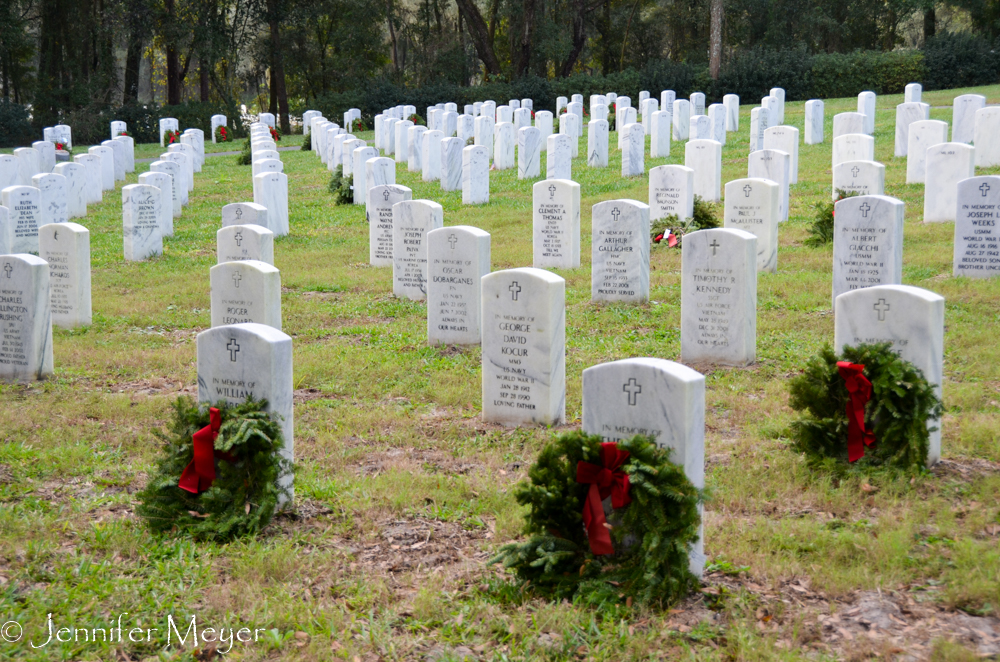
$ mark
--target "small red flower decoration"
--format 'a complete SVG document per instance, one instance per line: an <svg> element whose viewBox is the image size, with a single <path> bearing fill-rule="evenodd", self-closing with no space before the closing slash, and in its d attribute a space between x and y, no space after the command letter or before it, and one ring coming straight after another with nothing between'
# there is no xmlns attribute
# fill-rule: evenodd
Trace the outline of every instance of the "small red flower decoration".
<svg viewBox="0 0 1000 662"><path fill-rule="evenodd" d="M653 239L654 243L659 243L663 240L664 236L664 233L660 233Z"/></svg>
<svg viewBox="0 0 1000 662"><path fill-rule="evenodd" d="M269 127L272 139L276 142L280 140L280 135L278 131L273 127Z"/></svg>

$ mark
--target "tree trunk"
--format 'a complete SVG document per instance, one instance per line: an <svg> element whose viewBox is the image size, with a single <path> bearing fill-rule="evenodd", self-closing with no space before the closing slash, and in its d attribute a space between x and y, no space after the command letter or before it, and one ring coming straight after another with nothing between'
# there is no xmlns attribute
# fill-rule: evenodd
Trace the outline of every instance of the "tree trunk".
<svg viewBox="0 0 1000 662"><path fill-rule="evenodd" d="M279 7L280 0L269 0L269 16L271 59L270 74L270 105L269 112L278 114L282 132L286 134L290 133L290 124L288 114L288 103L283 66L283 58L280 34Z"/></svg>
<svg viewBox="0 0 1000 662"><path fill-rule="evenodd" d="M530 66L531 53L535 23L535 16L537 5L537 0L523 0L524 10L519 32L519 36L512 54L512 63L515 77L522 77L527 74Z"/></svg>
<svg viewBox="0 0 1000 662"><path fill-rule="evenodd" d="M174 29L173 24L175 19L174 10L174 0L163 0L167 15L167 28L164 35L166 42L165 50L167 87L167 105L176 105L181 103L181 81L179 55L174 42Z"/></svg>
<svg viewBox="0 0 1000 662"><path fill-rule="evenodd" d="M124 81L123 104L138 103L140 69L142 59L143 41L137 31L133 31L129 39L125 66Z"/></svg>
<svg viewBox="0 0 1000 662"><path fill-rule="evenodd" d="M209 70L209 66L202 57L199 57L199 75L200 101L204 103L210 101Z"/></svg>
<svg viewBox="0 0 1000 662"><path fill-rule="evenodd" d="M570 75L586 43L586 36L585 23L587 6L585 0L574 0L576 10L574 14L572 28L572 48L568 56L561 69L561 76L566 77Z"/></svg>
<svg viewBox="0 0 1000 662"><path fill-rule="evenodd" d="M721 67L722 51L722 36L724 12L723 7L723 0L711 0L710 13L710 36L709 57L710 75L712 79L718 79Z"/></svg>
<svg viewBox="0 0 1000 662"><path fill-rule="evenodd" d="M936 33L936 13L935 8L932 6L924 11L924 19L923 23L924 39L925 43L930 39L934 37Z"/></svg>
<svg viewBox="0 0 1000 662"><path fill-rule="evenodd" d="M387 20L390 38L391 48L391 60L394 72L398 77L400 70L400 66L398 52L397 38L393 22L393 7L392 0L387 0Z"/></svg>
<svg viewBox="0 0 1000 662"><path fill-rule="evenodd" d="M488 74L496 76L501 73L500 64L492 47L489 30L473 0L455 0L459 10L463 15L468 26L469 32L478 56L483 63Z"/></svg>

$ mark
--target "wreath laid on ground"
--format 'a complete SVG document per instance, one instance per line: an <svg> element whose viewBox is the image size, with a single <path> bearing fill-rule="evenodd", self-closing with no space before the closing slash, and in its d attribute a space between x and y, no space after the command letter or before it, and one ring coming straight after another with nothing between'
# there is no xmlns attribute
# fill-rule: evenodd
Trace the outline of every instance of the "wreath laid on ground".
<svg viewBox="0 0 1000 662"><path fill-rule="evenodd" d="M215 134L216 142L229 142L230 140L227 129L224 126L220 125L215 128Z"/></svg>
<svg viewBox="0 0 1000 662"><path fill-rule="evenodd" d="M73 152L65 143L61 142L55 142L55 149L58 151L64 151L70 154Z"/></svg>
<svg viewBox="0 0 1000 662"><path fill-rule="evenodd" d="M942 403L920 370L897 355L889 342L844 347L842 356L838 357L829 345L809 361L803 374L792 379L789 385L791 407L803 415L790 425L794 450L804 453L812 466L841 467L848 464L863 466L889 466L902 469L916 469L926 465L930 433L928 421L939 419L943 411Z"/></svg>
<svg viewBox="0 0 1000 662"><path fill-rule="evenodd" d="M180 134L179 130L166 130L164 133L164 145L168 146L177 142L179 142Z"/></svg>
<svg viewBox="0 0 1000 662"><path fill-rule="evenodd" d="M272 140L276 142L280 141L280 134L276 128L268 126Z"/></svg>
<svg viewBox="0 0 1000 662"><path fill-rule="evenodd" d="M833 201L822 201L815 204L816 214L813 222L808 229L809 236L805 241L806 245L817 247L832 243L834 234L835 203L845 198L852 197L859 195L855 190L850 192L840 189L836 190L837 198Z"/></svg>
<svg viewBox="0 0 1000 662"><path fill-rule="evenodd" d="M129 135L127 131L121 131L116 135L121 136L123 136L128 137Z"/></svg>
<svg viewBox="0 0 1000 662"><path fill-rule="evenodd" d="M691 484L680 467L669 461L669 450L661 449L649 437L637 436L625 441L602 443L601 437L577 432L560 435L543 450L529 472L530 482L518 486L516 501L529 507L525 532L532 537L526 542L506 544L490 563L501 563L526 584L555 599L577 599L596 605L631 598L643 603L669 604L686 595L697 580L689 571L688 550L697 540L700 521L698 506L705 495ZM601 501L611 496L613 526L607 523Z"/></svg>
<svg viewBox="0 0 1000 662"><path fill-rule="evenodd" d="M252 150L251 139L248 137L244 142L241 153L236 157L238 165L246 166L247 165L252 165Z"/></svg>
<svg viewBox="0 0 1000 662"><path fill-rule="evenodd" d="M360 118L354 118L351 123L351 132L362 132L367 130L365 125Z"/></svg>
<svg viewBox="0 0 1000 662"><path fill-rule="evenodd" d="M418 114L412 113L407 119L412 122L414 126L426 126L426 120Z"/></svg>
<svg viewBox="0 0 1000 662"><path fill-rule="evenodd" d="M341 205L353 204L353 176L343 176L343 165L338 165L335 168L328 186L328 192L334 196L334 204Z"/></svg>
<svg viewBox="0 0 1000 662"><path fill-rule="evenodd" d="M182 397L173 404L173 420L167 433L155 433L164 441L163 454L145 489L138 494L139 505L137 512L153 531L164 532L174 530L185 532L200 540L225 541L259 532L268 524L281 498L288 495L286 489L279 485L279 476L292 470L289 463L280 453L283 443L280 425L265 411L266 401L249 399L238 405L219 404L213 407L200 406L191 399Z"/></svg>
<svg viewBox="0 0 1000 662"><path fill-rule="evenodd" d="M719 218L720 204L705 202L701 197L694 195L692 218L681 221L675 213L657 221L651 228L651 240L654 245L664 245L670 247L677 247L681 246L683 236L688 233L706 229L712 229L722 227Z"/></svg>

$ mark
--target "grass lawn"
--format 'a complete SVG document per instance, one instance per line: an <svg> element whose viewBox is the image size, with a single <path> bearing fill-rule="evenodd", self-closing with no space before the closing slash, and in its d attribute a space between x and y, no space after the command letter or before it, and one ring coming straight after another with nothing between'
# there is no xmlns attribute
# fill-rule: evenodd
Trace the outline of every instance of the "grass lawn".
<svg viewBox="0 0 1000 662"><path fill-rule="evenodd" d="M54 330L55 377L43 383L0 386L0 614L24 627L20 641L0 644L0 660L93 660L191 659L191 636L181 654L169 617L183 636L195 615L199 628L249 629L258 639L230 645L229 659L376 660L646 660L861 659L871 656L964 660L1000 649L1000 342L1000 281L951 278L953 224L922 224L922 186L905 184L905 158L893 158L896 95L878 98L875 158L886 165L886 193L906 202L903 283L939 292L946 300L943 463L915 479L839 479L811 472L788 446L787 382L833 335L830 289L833 249L804 246L814 204L830 196L832 117L857 108L855 98L827 101L825 144L800 146L799 183L792 186L790 220L781 226L778 273L758 275L758 362L746 369L714 368L707 376L705 549L710 561L704 590L668 611L618 607L603 613L566 603L549 604L513 587L488 560L498 545L519 537L523 516L511 493L553 430L503 428L481 422L479 347L427 347L425 305L391 297L391 269L368 267L368 233L363 206L334 206L326 187L330 176L313 152L282 152L289 183L291 234L275 241L275 264L282 273L284 329L294 340L297 513L278 517L261 538L222 546L151 535L133 513L135 497L160 450L152 431L166 424L174 397L196 394L195 335L210 326L209 276L223 204L253 199L250 168L235 165L235 157L209 157L162 257L141 264L123 261L120 192L108 192L81 222L91 230L94 323L84 330ZM579 426L582 370L600 362L643 356L680 358L680 252L662 246L651 250L651 303L642 306L590 304L590 208L614 197L648 201L647 178L620 178L620 153L613 146L609 169L586 167L586 137L572 170L583 191L582 268L566 271L567 430ZM491 203L463 208L460 191L446 193L397 166L397 182L443 205L446 225L473 225L491 232L493 270L531 265L531 181L517 181L516 169L491 173ZM723 148L723 182L746 176L750 106L742 107L739 130ZM106 628L121 613L125 642L84 641L83 628ZM950 121L953 90L924 93L934 119ZM784 123L804 129L803 102L789 102ZM683 144L675 142L669 159L646 159L646 167L684 161ZM54 626L82 629L46 644L49 613ZM136 158L152 158L164 150L157 145L136 145ZM976 89L998 104L1000 86ZM280 146L298 145L300 136L284 136ZM141 162L126 184L149 167ZM217 151L242 147L206 144Z"/></svg>

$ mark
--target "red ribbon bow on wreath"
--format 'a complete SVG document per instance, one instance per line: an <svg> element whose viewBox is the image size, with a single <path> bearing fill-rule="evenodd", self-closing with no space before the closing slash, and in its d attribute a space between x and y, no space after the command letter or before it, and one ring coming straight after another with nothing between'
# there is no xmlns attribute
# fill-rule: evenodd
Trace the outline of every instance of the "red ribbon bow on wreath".
<svg viewBox="0 0 1000 662"><path fill-rule="evenodd" d="M863 375L864 365L851 363L846 361L839 361L837 365L839 374L843 379L850 398L846 408L848 420L848 460L852 463L864 457L865 448L875 442L875 437L873 431L865 431L865 406L872 395L872 386L870 381Z"/></svg>
<svg viewBox="0 0 1000 662"><path fill-rule="evenodd" d="M232 456L228 453L215 452L214 444L221 427L221 414L218 408L209 408L210 424L192 435L194 454L193 458L183 471L178 483L178 487L194 494L198 494L209 489L216 478L214 459L218 457L232 461Z"/></svg>
<svg viewBox="0 0 1000 662"><path fill-rule="evenodd" d="M629 452L618 449L617 444L613 442L601 443L601 465L578 461L576 482L591 485L582 511L584 524L587 529L591 550L594 555L610 555L614 552L601 500L611 496L613 508L622 508L630 503L629 488L629 476L618 469L629 457Z"/></svg>

